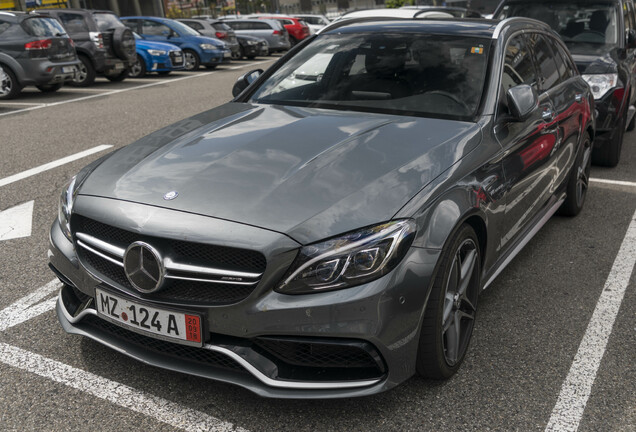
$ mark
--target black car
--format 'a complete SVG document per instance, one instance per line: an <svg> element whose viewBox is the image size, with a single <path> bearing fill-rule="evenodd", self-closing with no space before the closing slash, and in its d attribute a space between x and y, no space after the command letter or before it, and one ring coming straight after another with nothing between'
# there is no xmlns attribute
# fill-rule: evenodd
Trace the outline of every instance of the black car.
<svg viewBox="0 0 636 432"><path fill-rule="evenodd" d="M624 134L625 130L632 131L636 125L635 111L636 93L636 21L633 0L571 0L563 1L541 0L504 0L496 9L494 17L500 19L517 16L529 17L545 22L558 33L569 49L583 78L589 83L596 101L597 133L594 143L593 160L595 164L612 167L619 163Z"/></svg>
<svg viewBox="0 0 636 432"><path fill-rule="evenodd" d="M0 99L10 99L16 97L26 85L34 85L43 92L52 92L61 88L65 81L72 79L77 74L79 62L73 47L73 42L65 32L62 26L55 20L45 16L37 15L30 15L18 12L0 12Z"/></svg>
<svg viewBox="0 0 636 432"><path fill-rule="evenodd" d="M75 43L78 56L81 62L80 72L71 84L81 87L90 86L94 81L98 73L113 81L123 81L128 75L128 71L136 60L136 51L134 34L118 18L114 13L110 11L75 9L42 9L39 13L46 14L59 20Z"/></svg>
<svg viewBox="0 0 636 432"><path fill-rule="evenodd" d="M243 58L252 59L258 56L265 56L269 55L269 48L268 44L266 40L262 38L245 35L237 35L237 39L240 47L239 54L239 58Z"/></svg>
<svg viewBox="0 0 636 432"><path fill-rule="evenodd" d="M64 284L58 297L57 316L65 331L91 338L147 364L237 384L267 397L318 398L365 396L392 388L416 374L444 380L457 372L468 350L481 289L485 289L556 211L575 216L584 206L590 168L591 141L595 137L592 94L562 43L547 25L534 20L437 20L370 18L347 20L327 27L265 71L250 71L236 82L235 100L169 126L86 166L62 189L58 217L50 229L49 264Z"/></svg>

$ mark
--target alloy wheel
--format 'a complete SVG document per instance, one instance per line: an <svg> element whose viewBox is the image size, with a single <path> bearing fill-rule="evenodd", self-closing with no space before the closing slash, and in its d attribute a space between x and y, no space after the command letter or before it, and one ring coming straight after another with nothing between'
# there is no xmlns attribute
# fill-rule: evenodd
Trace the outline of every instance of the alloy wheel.
<svg viewBox="0 0 636 432"><path fill-rule="evenodd" d="M185 58L185 69L189 71L194 69L196 62L196 58L195 58L193 53L189 52L185 52L184 54Z"/></svg>
<svg viewBox="0 0 636 432"><path fill-rule="evenodd" d="M78 66L78 72L77 72L73 81L77 83L81 83L85 81L86 80L88 75L88 71L86 66L82 61Z"/></svg>
<svg viewBox="0 0 636 432"><path fill-rule="evenodd" d="M142 68L141 66L141 62L139 58L137 58L137 59L130 68L129 75L133 77L138 77L141 73Z"/></svg>
<svg viewBox="0 0 636 432"><path fill-rule="evenodd" d="M0 68L0 96L5 96L9 94L11 92L12 88L12 81L10 77L4 70L1 66Z"/></svg>
<svg viewBox="0 0 636 432"><path fill-rule="evenodd" d="M442 322L442 336L445 360L451 367L461 360L467 348L475 321L476 305L479 283L476 273L478 268L476 264L478 257L477 247L472 239L466 239L459 247L455 253L446 284Z"/></svg>
<svg viewBox="0 0 636 432"><path fill-rule="evenodd" d="M583 203L588 188L589 182L589 178L591 166L591 146L589 145L585 147L581 165L577 168L577 179L576 194L577 204L580 205Z"/></svg>

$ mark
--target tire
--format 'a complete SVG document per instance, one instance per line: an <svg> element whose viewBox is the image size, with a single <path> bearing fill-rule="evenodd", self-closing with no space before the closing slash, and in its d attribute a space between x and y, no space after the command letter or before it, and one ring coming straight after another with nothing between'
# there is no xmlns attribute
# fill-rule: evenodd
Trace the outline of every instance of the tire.
<svg viewBox="0 0 636 432"><path fill-rule="evenodd" d="M62 88L63 87L63 83L57 83L55 84L38 85L36 86L41 92L48 93L55 92Z"/></svg>
<svg viewBox="0 0 636 432"><path fill-rule="evenodd" d="M185 59L185 71L197 71L200 66L200 59L198 55L195 51L188 49L183 50Z"/></svg>
<svg viewBox="0 0 636 432"><path fill-rule="evenodd" d="M157 72L160 76L167 76L172 72L170 71L161 71Z"/></svg>
<svg viewBox="0 0 636 432"><path fill-rule="evenodd" d="M239 58L237 59L242 59L246 57L244 48L241 46L240 45L240 49Z"/></svg>
<svg viewBox="0 0 636 432"><path fill-rule="evenodd" d="M566 192L567 196L565 200L558 210L558 214L572 217L579 214L583 207L587 193L591 166L591 157L592 149L591 140L588 134L586 133L583 140L583 148L571 170L566 188Z"/></svg>
<svg viewBox="0 0 636 432"><path fill-rule="evenodd" d="M615 135L601 147L593 149L592 156L592 162L596 165L608 167L613 167L617 166L620 160L622 145L626 127L626 120L627 116L626 110L615 130Z"/></svg>
<svg viewBox="0 0 636 432"><path fill-rule="evenodd" d="M109 81L114 82L120 82L127 78L128 76L129 70L125 70L113 75L105 75L105 76Z"/></svg>
<svg viewBox="0 0 636 432"><path fill-rule="evenodd" d="M146 74L146 67L145 60L139 55L137 55L136 60L130 68L128 75L132 78L143 78Z"/></svg>
<svg viewBox="0 0 636 432"><path fill-rule="evenodd" d="M217 67L217 65L206 65L206 67L205 65L206 69L211 70L215 70Z"/></svg>
<svg viewBox="0 0 636 432"><path fill-rule="evenodd" d="M77 87L87 87L93 84L96 77L96 73L91 61L87 56L83 55L79 55L78 57L81 62L79 66L79 71L73 80L69 81L69 85Z"/></svg>
<svg viewBox="0 0 636 432"><path fill-rule="evenodd" d="M23 88L18 81L16 76L11 69L4 65L0 64L0 100L7 100L12 99L18 96Z"/></svg>
<svg viewBox="0 0 636 432"><path fill-rule="evenodd" d="M118 27L113 31L112 38L112 48L115 55L119 58L129 63L134 62L136 57L136 44L134 36L131 30L126 27Z"/></svg>
<svg viewBox="0 0 636 432"><path fill-rule="evenodd" d="M464 223L452 235L443 249L423 319L420 335L416 368L419 375L434 379L447 379L456 373L465 357L474 326L478 296L481 285L481 256L478 239L472 227Z"/></svg>
<svg viewBox="0 0 636 432"><path fill-rule="evenodd" d="M248 61L249 60L251 60L255 59L255 56L247 56Z"/></svg>

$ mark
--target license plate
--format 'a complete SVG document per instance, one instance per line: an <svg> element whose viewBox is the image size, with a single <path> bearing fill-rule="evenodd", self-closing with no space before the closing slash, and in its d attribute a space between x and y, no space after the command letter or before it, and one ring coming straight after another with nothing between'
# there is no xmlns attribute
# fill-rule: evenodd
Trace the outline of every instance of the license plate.
<svg viewBox="0 0 636 432"><path fill-rule="evenodd" d="M74 66L65 66L67 67L62 67L62 72L65 73L74 73L76 69L75 68Z"/></svg>
<svg viewBox="0 0 636 432"><path fill-rule="evenodd" d="M224 52L224 58L228 58L231 57L231 52L226 52L228 51Z"/></svg>
<svg viewBox="0 0 636 432"><path fill-rule="evenodd" d="M114 65L114 69L117 70L123 70L124 68L124 64L122 63L118 63Z"/></svg>
<svg viewBox="0 0 636 432"><path fill-rule="evenodd" d="M149 333L157 338L183 344L195 346L202 346L201 317L197 315L162 309L135 302L96 288L96 305L98 314L125 327L144 333Z"/></svg>
<svg viewBox="0 0 636 432"><path fill-rule="evenodd" d="M174 62L177 64L179 64L183 62L183 60L181 56L175 56L174 58Z"/></svg>

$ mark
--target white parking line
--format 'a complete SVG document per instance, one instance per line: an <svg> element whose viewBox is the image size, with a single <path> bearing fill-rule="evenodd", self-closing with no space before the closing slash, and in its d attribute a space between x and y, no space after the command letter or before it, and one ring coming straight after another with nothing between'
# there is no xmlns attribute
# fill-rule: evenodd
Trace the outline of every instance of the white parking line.
<svg viewBox="0 0 636 432"><path fill-rule="evenodd" d="M44 103L36 103L18 102L0 102L0 106L37 106L44 105Z"/></svg>
<svg viewBox="0 0 636 432"><path fill-rule="evenodd" d="M0 332L36 317L39 315L55 308L57 298L53 297L41 303L43 299L57 291L61 288L62 284L57 278L44 285L30 294L18 300L4 309L0 311Z"/></svg>
<svg viewBox="0 0 636 432"><path fill-rule="evenodd" d="M636 212L632 219L592 316L575 357L570 370L562 386L560 394L545 430L550 431L577 431L589 397L616 318L636 262Z"/></svg>
<svg viewBox="0 0 636 432"><path fill-rule="evenodd" d="M617 180L612 180L596 178L590 178L589 181L592 182L607 184L618 185L623 186L636 187L636 182L621 181Z"/></svg>
<svg viewBox="0 0 636 432"><path fill-rule="evenodd" d="M22 172L11 176L0 179L0 187L4 186L40 173L60 166L85 157L95 153L97 153L112 147L112 145L101 145L66 157Z"/></svg>
<svg viewBox="0 0 636 432"><path fill-rule="evenodd" d="M107 96L114 94L160 85L190 79L207 75L212 72L203 72L197 74L166 80L159 81L123 89L111 90L110 91L92 95L51 103L46 103L41 105L0 114L0 117L39 109L61 105L69 103L87 100Z"/></svg>
<svg viewBox="0 0 636 432"><path fill-rule="evenodd" d="M44 377L133 411L153 418L168 425L188 431L239 432L248 432L242 428L195 410L133 388L124 384L70 366L62 363L5 343L0 343L0 362ZM10 389L4 389L4 396L10 396Z"/></svg>

